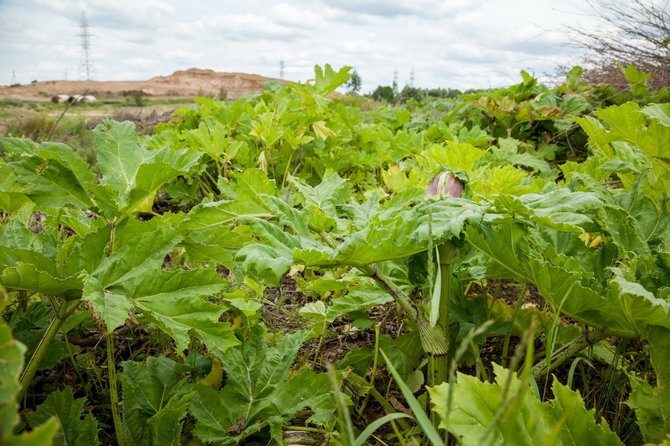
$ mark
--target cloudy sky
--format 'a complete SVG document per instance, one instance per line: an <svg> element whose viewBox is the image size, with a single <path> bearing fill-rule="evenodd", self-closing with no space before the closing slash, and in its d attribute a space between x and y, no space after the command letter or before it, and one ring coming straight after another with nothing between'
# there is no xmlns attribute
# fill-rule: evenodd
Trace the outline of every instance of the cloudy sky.
<svg viewBox="0 0 670 446"><path fill-rule="evenodd" d="M82 11L86 13L91 35L91 56L96 80L140 80L192 67L209 68L219 71L254 73L279 78L280 59L285 63L284 78L300 82L312 77L313 65L329 63L335 67L350 65L356 68L363 81L362 93L391 83L396 71L399 86L407 84L414 73L414 86L464 88L508 85L519 81L519 70L523 69L539 76L553 72L556 66L575 59L564 45L569 38L563 30L566 24L588 26L591 20L576 0L282 0L210 1L132 0L0 0L0 84L58 79L80 79L81 42L79 34Z"/></svg>

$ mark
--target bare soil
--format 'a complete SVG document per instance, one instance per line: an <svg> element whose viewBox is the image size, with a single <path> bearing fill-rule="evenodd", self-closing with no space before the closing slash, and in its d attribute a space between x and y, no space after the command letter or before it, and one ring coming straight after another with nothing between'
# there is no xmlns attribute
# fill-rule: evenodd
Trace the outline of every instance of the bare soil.
<svg viewBox="0 0 670 446"><path fill-rule="evenodd" d="M5 87L0 87L0 99L50 101L53 96L60 94L74 95L84 93L100 97L121 96L131 96L139 92L142 96L157 98L187 98L210 95L217 98L223 88L227 94L227 99L235 99L247 93L261 93L263 89L263 84L273 80L286 83L284 80L265 77L254 74L218 72L210 69L191 68L186 70L177 71L168 76L159 76L143 81L75 81L59 80L35 82L30 84Z"/></svg>

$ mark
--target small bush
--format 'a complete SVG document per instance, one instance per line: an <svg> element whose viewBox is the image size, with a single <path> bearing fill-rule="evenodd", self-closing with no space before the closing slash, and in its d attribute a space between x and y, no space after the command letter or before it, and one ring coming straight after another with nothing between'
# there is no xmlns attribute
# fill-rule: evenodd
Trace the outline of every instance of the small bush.
<svg viewBox="0 0 670 446"><path fill-rule="evenodd" d="M139 107L142 107L144 104L143 96L141 91L133 91L132 96L134 104Z"/></svg>

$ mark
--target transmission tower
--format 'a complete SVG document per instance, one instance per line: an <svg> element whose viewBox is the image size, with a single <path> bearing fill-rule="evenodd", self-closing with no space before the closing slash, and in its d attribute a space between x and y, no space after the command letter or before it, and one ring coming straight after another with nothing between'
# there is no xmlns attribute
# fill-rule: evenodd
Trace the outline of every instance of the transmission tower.
<svg viewBox="0 0 670 446"><path fill-rule="evenodd" d="M91 80L94 70L90 56L90 39L89 26L84 12L82 10L82 16L80 25L81 51L81 55L79 71L80 78L85 77L86 80Z"/></svg>
<svg viewBox="0 0 670 446"><path fill-rule="evenodd" d="M284 74L285 64L283 57L280 59L279 66L279 75L282 80L284 78Z"/></svg>
<svg viewBox="0 0 670 446"><path fill-rule="evenodd" d="M398 77L398 72L397 68L394 69L393 78L393 82L392 86L394 91L397 92L398 88L398 83L397 85Z"/></svg>
<svg viewBox="0 0 670 446"><path fill-rule="evenodd" d="M17 82L16 74L14 70L12 70L12 76L10 85L15 85Z"/></svg>
<svg viewBox="0 0 670 446"><path fill-rule="evenodd" d="M411 69L409 81L409 86L412 87L413 87L414 81L414 68L412 65Z"/></svg>

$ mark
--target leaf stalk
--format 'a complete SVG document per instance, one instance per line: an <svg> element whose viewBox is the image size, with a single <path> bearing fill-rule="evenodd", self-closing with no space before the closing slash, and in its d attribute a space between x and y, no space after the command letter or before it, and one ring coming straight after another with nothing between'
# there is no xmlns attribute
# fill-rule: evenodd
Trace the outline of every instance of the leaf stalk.
<svg viewBox="0 0 670 446"><path fill-rule="evenodd" d="M50 323L35 349L32 355L22 373L19 379L21 389L17 397L17 401L20 401L24 396L32 380L38 369L39 365L45 354L50 344L53 340L68 315L68 302L62 301Z"/></svg>
<svg viewBox="0 0 670 446"><path fill-rule="evenodd" d="M125 442L123 426L119 411L119 401L116 377L116 365L114 359L114 342L113 333L107 333L106 338L107 362L111 408L114 428L118 446L124 446Z"/></svg>
<svg viewBox="0 0 670 446"><path fill-rule="evenodd" d="M565 345L550 357L543 360L533 366L531 372L536 380L546 375L571 358L578 353L586 348L596 344L603 339L607 337L606 331L602 329L597 329L592 331L586 331Z"/></svg>

